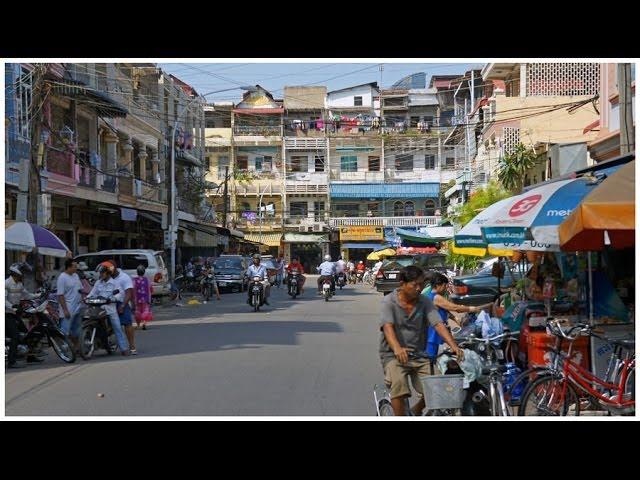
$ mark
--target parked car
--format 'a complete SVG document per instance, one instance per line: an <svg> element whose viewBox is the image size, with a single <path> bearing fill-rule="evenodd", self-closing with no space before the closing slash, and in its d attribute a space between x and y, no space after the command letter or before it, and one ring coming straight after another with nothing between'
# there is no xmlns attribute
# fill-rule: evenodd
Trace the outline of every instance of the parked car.
<svg viewBox="0 0 640 480"><path fill-rule="evenodd" d="M214 270L216 279L218 286L221 290L228 289L235 292L244 291L248 288L248 280L245 275L248 265L244 257L240 255L225 255L223 254L214 261Z"/></svg>
<svg viewBox="0 0 640 480"><path fill-rule="evenodd" d="M466 275L453 278L453 290L450 295L450 300L455 303L468 306L478 306L493 302L497 299L500 293L498 289L498 278L492 275L493 264L491 264L472 275ZM516 282L525 275L519 264L511 264L511 273L505 270L504 276L500 281L500 288L508 288L514 286L514 278Z"/></svg>
<svg viewBox="0 0 640 480"><path fill-rule="evenodd" d="M399 275L401 269L410 265L417 265L425 271L430 270L435 270L443 274L447 274L446 254L435 254L400 255L391 257L385 259L376 276L375 285L378 292L382 292L386 295L400 286Z"/></svg>
<svg viewBox="0 0 640 480"><path fill-rule="evenodd" d="M148 250L144 249L124 249L120 250L106 250L94 253L81 254L73 258L79 262L81 261L86 263L88 267L86 274L94 280L97 280L97 274L95 270L100 263L109 260L115 260L117 267L132 277L138 276L136 270L139 265L143 265L146 268L145 275L151 283L153 290L153 296L162 296L170 294L170 290L169 273L165 265L161 251Z"/></svg>

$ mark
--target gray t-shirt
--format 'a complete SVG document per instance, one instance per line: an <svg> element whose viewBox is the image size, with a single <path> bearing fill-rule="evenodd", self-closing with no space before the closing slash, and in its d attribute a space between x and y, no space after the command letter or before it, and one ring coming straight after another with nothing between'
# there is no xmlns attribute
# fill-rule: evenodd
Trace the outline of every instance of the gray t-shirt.
<svg viewBox="0 0 640 480"><path fill-rule="evenodd" d="M80 308L82 300L82 294L79 292L83 287L79 277L77 274L70 275L63 271L59 276L57 282L57 296L63 295L69 312L73 316ZM60 315L64 318L64 313L61 304L60 307Z"/></svg>
<svg viewBox="0 0 640 480"><path fill-rule="evenodd" d="M429 325L435 326L443 322L430 299L421 295L412 313L408 315L398 302L398 289L384 297L382 304L380 327L381 333L379 353L383 363L395 357L393 351L389 345L382 329L385 324L394 324L396 336L401 346L417 352L423 352L426 347L426 330Z"/></svg>

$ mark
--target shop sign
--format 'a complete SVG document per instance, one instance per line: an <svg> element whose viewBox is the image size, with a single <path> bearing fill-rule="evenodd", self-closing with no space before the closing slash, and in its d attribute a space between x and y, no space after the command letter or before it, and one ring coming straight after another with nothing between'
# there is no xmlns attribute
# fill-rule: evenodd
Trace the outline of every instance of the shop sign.
<svg viewBox="0 0 640 480"><path fill-rule="evenodd" d="M340 241L351 240L384 240L384 227L368 226L349 226L349 227L340 227Z"/></svg>

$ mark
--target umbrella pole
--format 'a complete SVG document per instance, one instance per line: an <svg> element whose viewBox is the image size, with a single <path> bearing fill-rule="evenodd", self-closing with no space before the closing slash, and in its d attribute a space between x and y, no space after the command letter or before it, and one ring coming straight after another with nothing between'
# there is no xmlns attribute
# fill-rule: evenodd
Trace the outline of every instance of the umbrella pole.
<svg viewBox="0 0 640 480"><path fill-rule="evenodd" d="M587 262L589 281L589 321L590 325L593 325L593 316L594 312L593 303L593 277L592 272L591 253L589 250L587 253L588 257Z"/></svg>

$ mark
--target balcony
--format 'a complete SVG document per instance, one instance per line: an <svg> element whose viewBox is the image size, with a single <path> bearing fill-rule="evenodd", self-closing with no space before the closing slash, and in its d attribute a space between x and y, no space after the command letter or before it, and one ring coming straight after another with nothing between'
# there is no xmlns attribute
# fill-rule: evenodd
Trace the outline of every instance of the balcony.
<svg viewBox="0 0 640 480"><path fill-rule="evenodd" d="M239 136L259 136L263 137L274 136L282 136L282 126L251 126L235 125L233 128L233 134Z"/></svg>
<svg viewBox="0 0 640 480"><path fill-rule="evenodd" d="M21 160L30 158L30 139L17 134L12 134L10 133L7 138L6 159L6 163L11 163L20 164Z"/></svg>
<svg viewBox="0 0 640 480"><path fill-rule="evenodd" d="M102 182L100 189L105 192L112 193L116 193L117 185L117 178L116 176L104 174Z"/></svg>
<svg viewBox="0 0 640 480"><path fill-rule="evenodd" d="M68 151L48 146L47 148L46 165L48 172L75 180L75 164L73 152Z"/></svg>
<svg viewBox="0 0 640 480"><path fill-rule="evenodd" d="M322 137L313 137L309 138L305 137L285 137L285 148L289 150L323 150L327 148L327 142L326 138Z"/></svg>
<svg viewBox="0 0 640 480"><path fill-rule="evenodd" d="M257 196L262 195L266 196L281 195L284 189L281 181L276 178L275 181L263 181L261 180L246 184L242 184L240 183L236 184L236 194L245 196L250 195L255 195Z"/></svg>
<svg viewBox="0 0 640 480"><path fill-rule="evenodd" d="M311 139L325 136L325 128L320 129L316 128L310 129L295 129L288 126L284 130L284 135L289 137L303 139L307 138Z"/></svg>
<svg viewBox="0 0 640 480"><path fill-rule="evenodd" d="M325 172L297 172L286 175L286 193L319 193L326 194L327 192L328 176Z"/></svg>
<svg viewBox="0 0 640 480"><path fill-rule="evenodd" d="M265 216L261 219L257 216L250 218L243 217L236 219L235 223L237 228L239 228L244 231L251 232L257 232L261 230L264 232L276 230L281 230L283 222L283 218L282 215L277 215L273 216Z"/></svg>
<svg viewBox="0 0 640 480"><path fill-rule="evenodd" d="M330 218L329 224L332 228L336 228L344 226L372 226L395 227L431 226L436 226L441 221L441 217L437 216L416 216L404 217L399 216L395 217L348 217Z"/></svg>
<svg viewBox="0 0 640 480"><path fill-rule="evenodd" d="M88 166L84 165L79 165L79 173L78 186L89 188L95 188L97 183L97 174L96 170Z"/></svg>
<svg viewBox="0 0 640 480"><path fill-rule="evenodd" d="M423 182L427 181L432 182L440 182L440 171L433 169L415 169L407 171L403 171L392 169L387 169L385 172L386 181L407 182Z"/></svg>

